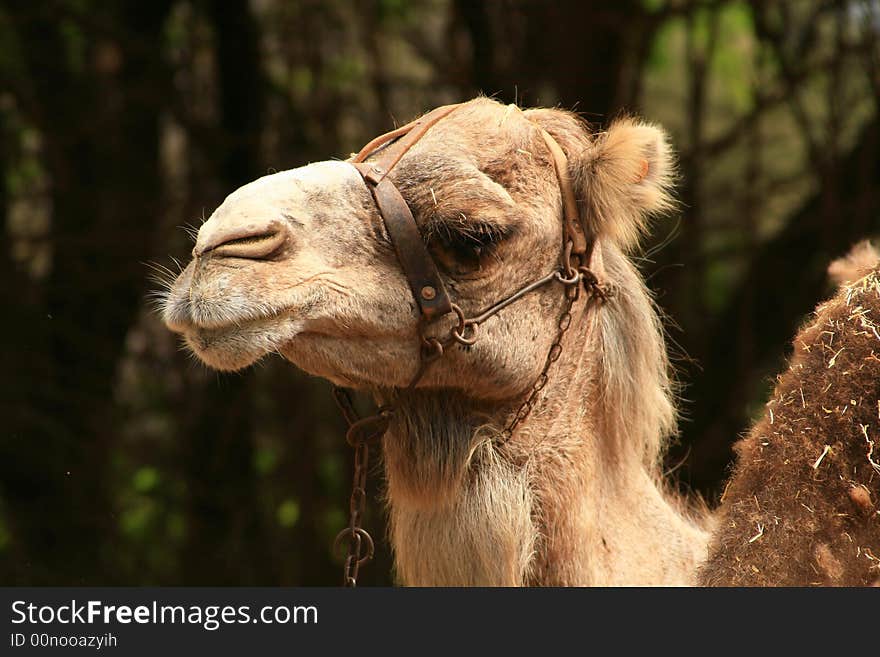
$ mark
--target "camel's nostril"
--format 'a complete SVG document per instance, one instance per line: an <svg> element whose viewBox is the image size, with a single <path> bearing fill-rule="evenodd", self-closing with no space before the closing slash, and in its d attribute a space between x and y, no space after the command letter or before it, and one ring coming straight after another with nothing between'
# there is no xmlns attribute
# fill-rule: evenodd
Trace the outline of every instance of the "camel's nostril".
<svg viewBox="0 0 880 657"><path fill-rule="evenodd" d="M273 225L258 231L248 230L230 232L214 235L212 239L197 247L194 251L194 255L201 256L209 254L215 257L227 257L253 259L268 259L278 254L287 241L287 232L281 226Z"/></svg>

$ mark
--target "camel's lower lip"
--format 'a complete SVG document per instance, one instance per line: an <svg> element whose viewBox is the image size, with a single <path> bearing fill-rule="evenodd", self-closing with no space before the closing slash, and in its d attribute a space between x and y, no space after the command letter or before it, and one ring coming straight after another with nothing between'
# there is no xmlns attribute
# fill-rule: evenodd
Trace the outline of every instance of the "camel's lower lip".
<svg viewBox="0 0 880 657"><path fill-rule="evenodd" d="M205 364L218 370L238 370L250 365L269 353L277 352L295 340L302 329L302 322L293 318L280 316L271 317L218 327L205 328L189 325L178 332L182 334L189 349Z"/></svg>
<svg viewBox="0 0 880 657"><path fill-rule="evenodd" d="M239 316L222 316L223 310L214 310L209 316L207 312L203 318L199 318L189 303L168 304L165 310L163 319L167 328L173 332L185 335L198 332L228 332L277 321L293 313L293 309L287 307L275 309L271 313L261 312L244 313Z"/></svg>

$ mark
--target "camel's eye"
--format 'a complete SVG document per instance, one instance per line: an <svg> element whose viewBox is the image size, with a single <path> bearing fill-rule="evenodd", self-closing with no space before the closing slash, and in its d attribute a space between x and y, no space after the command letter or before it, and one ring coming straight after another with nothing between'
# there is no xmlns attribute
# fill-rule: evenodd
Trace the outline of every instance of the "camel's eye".
<svg viewBox="0 0 880 657"><path fill-rule="evenodd" d="M461 221L444 222L436 227L431 243L438 263L448 271L455 274L466 274L481 270L500 242L508 236L509 229L483 222L462 219Z"/></svg>

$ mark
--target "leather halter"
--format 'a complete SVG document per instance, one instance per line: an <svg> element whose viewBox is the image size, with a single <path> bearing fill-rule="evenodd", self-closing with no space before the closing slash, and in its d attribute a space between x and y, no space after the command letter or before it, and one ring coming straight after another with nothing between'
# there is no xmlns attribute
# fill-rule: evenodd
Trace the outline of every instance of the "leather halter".
<svg viewBox="0 0 880 657"><path fill-rule="evenodd" d="M466 320L461 310L450 299L435 263L422 239L411 210L400 192L387 176L403 157L436 123L463 105L453 104L436 108L416 120L373 139L349 160L361 175L371 192L394 248L420 313L420 333L428 323L454 311L459 320L458 329L453 329L452 336L461 344L473 344L464 334L467 327L475 331L477 325L525 293L553 280L552 274L529 285L481 313L474 319ZM567 157L555 139L539 125L535 124L550 152L561 194L563 215L562 275L554 278L570 285L576 277L582 277L587 285L599 290L596 267L601 268L595 247L595 238L590 237L581 219L570 178ZM410 386L415 384L424 372L426 364L443 353L443 345L438 339L426 339L422 333L423 347L427 347L430 353L427 359L423 348L423 364ZM378 151L378 156L370 162L365 161ZM574 257L577 266L571 265Z"/></svg>
<svg viewBox="0 0 880 657"><path fill-rule="evenodd" d="M573 303L578 299L582 284L595 296L606 300L608 292L596 275L601 267L600 252L580 219L564 152L548 132L536 125L551 155L562 198L563 216L563 241L559 268L502 299L473 317L466 318L462 310L451 301L436 266L421 236L410 209L399 191L387 176L411 147L437 122L461 106L449 105L435 109L417 120L374 139L349 161L359 172L370 189L420 312L419 333L421 341L420 364L408 387L413 388L421 379L430 363L442 356L446 347L455 343L470 345L476 341L476 330L480 324L512 303L540 287L557 281L565 287L563 310L558 320L556 337L547 355L543 369L510 421L498 437L502 443L511 437L519 424L529 415L548 379L548 370L562 353L562 340L571 323ZM337 387L333 393L349 425L346 438L355 450L349 524L336 537L334 547L347 543L343 583L355 587L360 566L373 558L373 540L361 524L365 505L367 468L370 445L379 441L387 430L393 411L390 407L382 407L372 416L358 418L347 392ZM451 312L456 314L458 323L445 338L425 337L427 324ZM367 158L378 152L378 157L367 163Z"/></svg>

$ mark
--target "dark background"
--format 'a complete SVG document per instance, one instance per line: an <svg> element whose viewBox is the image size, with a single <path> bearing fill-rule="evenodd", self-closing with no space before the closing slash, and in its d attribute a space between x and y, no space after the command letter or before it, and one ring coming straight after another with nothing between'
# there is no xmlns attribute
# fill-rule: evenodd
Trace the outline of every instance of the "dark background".
<svg viewBox="0 0 880 657"><path fill-rule="evenodd" d="M681 488L716 500L731 458L730 447L765 398L797 326L829 290L824 268L858 239L880 234L880 47L880 1L595 0L470 2L465 0L212 0L129 2L5 0L0 10L0 207L4 232L0 260L4 378L0 391L0 584L318 585L340 581L330 544L346 519L350 458L327 384L273 358L237 375L211 373L188 356L158 320L150 295L152 275L189 258L190 235L232 189L263 174L350 153L372 137L424 110L484 92L506 102L573 108L600 126L625 109L667 127L681 159L680 215L660 222L637 260L665 313L682 390L683 430L667 461ZM381 540L379 561L362 571L363 583L390 583L388 546ZM366 526L382 537L384 519L374 493Z"/></svg>

